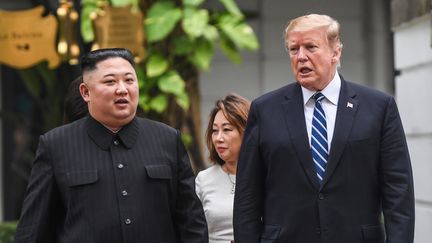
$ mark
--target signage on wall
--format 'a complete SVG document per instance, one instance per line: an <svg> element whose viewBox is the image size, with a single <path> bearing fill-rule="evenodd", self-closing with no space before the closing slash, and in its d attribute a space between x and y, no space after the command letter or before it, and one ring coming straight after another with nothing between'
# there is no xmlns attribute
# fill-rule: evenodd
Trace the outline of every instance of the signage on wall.
<svg viewBox="0 0 432 243"><path fill-rule="evenodd" d="M142 13L138 10L132 10L132 6L120 7L114 7L106 5L92 16L95 34L95 40L92 49L115 47L124 47L130 50L136 58L137 63L144 58L144 40L143 17Z"/></svg>
<svg viewBox="0 0 432 243"><path fill-rule="evenodd" d="M48 61L49 68L54 68L59 65L60 59L55 49L56 43L57 21L53 15L42 16L44 9L43 5L31 9L20 11L8 11L0 10L0 63L2 63L18 69L30 67L42 61Z"/></svg>

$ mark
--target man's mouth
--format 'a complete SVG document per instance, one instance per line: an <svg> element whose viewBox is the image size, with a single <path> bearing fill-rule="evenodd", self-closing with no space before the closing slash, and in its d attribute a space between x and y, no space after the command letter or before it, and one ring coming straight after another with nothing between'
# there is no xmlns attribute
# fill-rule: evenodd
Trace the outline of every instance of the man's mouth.
<svg viewBox="0 0 432 243"><path fill-rule="evenodd" d="M127 104L128 102L128 100L126 99L119 99L115 101L115 104Z"/></svg>
<svg viewBox="0 0 432 243"><path fill-rule="evenodd" d="M300 73L305 74L306 74L312 71L313 70L307 67L303 67L301 68L300 69Z"/></svg>

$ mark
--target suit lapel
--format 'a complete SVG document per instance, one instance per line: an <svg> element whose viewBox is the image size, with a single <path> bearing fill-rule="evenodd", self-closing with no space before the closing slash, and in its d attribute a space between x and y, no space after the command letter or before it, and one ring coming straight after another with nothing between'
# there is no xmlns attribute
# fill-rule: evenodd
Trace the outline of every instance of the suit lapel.
<svg viewBox="0 0 432 243"><path fill-rule="evenodd" d="M309 144L305 121L304 112L303 98L301 88L298 84L296 84L288 87L290 88L285 96L285 100L282 105L284 112L284 116L287 128L288 128L291 139L297 153L298 158L305 173L311 182L318 191L319 185L315 175L315 170L313 166L312 157Z"/></svg>
<svg viewBox="0 0 432 243"><path fill-rule="evenodd" d="M341 79L341 87L336 117L334 132L327 166L325 176L323 182L323 186L327 183L332 175L337 166L340 161L340 158L345 148L352 126L355 116L359 106L359 101L355 97L355 93L350 87L345 80Z"/></svg>

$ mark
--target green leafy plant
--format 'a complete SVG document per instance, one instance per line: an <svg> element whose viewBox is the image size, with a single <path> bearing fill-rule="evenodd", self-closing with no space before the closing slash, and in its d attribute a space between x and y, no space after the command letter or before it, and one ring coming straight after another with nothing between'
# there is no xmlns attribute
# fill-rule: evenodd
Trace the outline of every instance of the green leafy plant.
<svg viewBox="0 0 432 243"><path fill-rule="evenodd" d="M109 1L91 0L82 0L81 31L84 40L91 43L94 39L94 31L91 27L91 13L97 10L102 2L114 6L121 6L132 5L134 9L138 9L144 13L145 18L143 22L146 39L144 45L146 49L146 58L136 66L140 87L140 96L139 105L148 116L164 121L190 135L186 141L190 150L197 150L191 154L199 170L203 165L201 153L201 138L199 116L199 93L198 82L199 72L209 70L217 45L233 63L241 63L240 50L257 50L259 46L257 39L252 29L246 22L245 17L239 9L234 0L219 0L221 10L210 10L203 7L203 0L156 0L151 1L135 0L114 0Z"/></svg>
<svg viewBox="0 0 432 243"><path fill-rule="evenodd" d="M166 110L168 97L174 96L179 106L186 110L190 106L185 86L185 77L181 75L181 70L187 64L201 71L209 69L214 53L214 46L218 43L225 54L235 63L241 63L239 50L256 50L259 46L254 32L246 22L244 16L237 6L234 0L222 0L218 1L224 6L225 11L210 11L200 7L204 0L185 0L181 1L167 0L159 1L143 1L148 8L142 9L145 14L144 27L147 39L145 44L147 48L147 57L138 68L143 68L140 78L142 94L148 98L143 98L140 103L144 110L152 109L160 113ZM96 0L83 0L82 4L81 27L82 35L87 42L93 41L94 35L91 26L91 13L97 10L99 4L104 1ZM140 3L140 0L112 0L111 5L116 6L124 6L130 4L137 8ZM153 88L157 88L161 92L152 95Z"/></svg>
<svg viewBox="0 0 432 243"><path fill-rule="evenodd" d="M1 222L0 225L0 242L3 243L12 243L13 241L16 230L17 222Z"/></svg>

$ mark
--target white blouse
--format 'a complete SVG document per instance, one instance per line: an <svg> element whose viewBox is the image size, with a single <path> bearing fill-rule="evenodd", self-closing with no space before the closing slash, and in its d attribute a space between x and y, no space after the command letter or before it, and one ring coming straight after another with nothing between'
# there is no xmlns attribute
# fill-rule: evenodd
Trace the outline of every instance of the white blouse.
<svg viewBox="0 0 432 243"><path fill-rule="evenodd" d="M235 175L230 175L225 172L220 165L216 164L204 170L199 172L195 180L196 184L196 192L202 203L207 222L209 234L209 243L230 243L230 241L234 239L233 234L233 226L232 222L233 218L233 210L235 179Z"/></svg>

